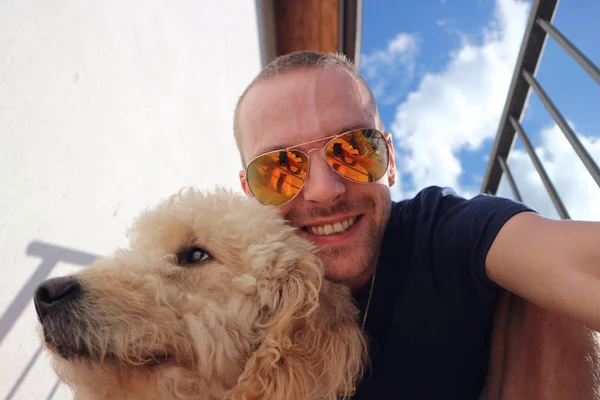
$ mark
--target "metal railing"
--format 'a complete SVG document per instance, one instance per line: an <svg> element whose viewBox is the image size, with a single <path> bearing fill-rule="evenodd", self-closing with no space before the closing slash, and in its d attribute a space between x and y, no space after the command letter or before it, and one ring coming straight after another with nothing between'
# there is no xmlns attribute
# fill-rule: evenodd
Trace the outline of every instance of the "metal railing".
<svg viewBox="0 0 600 400"><path fill-rule="evenodd" d="M596 83L600 85L600 69L591 61L552 24L559 0L534 0L513 75L509 91L481 189L482 193L496 195L502 178L505 177L516 201L523 201L507 162L508 158L518 136L538 173L547 192L561 219L570 219L569 214L520 122L525 112L532 89L565 136L596 183L600 186L600 170L597 165L538 81L535 77L548 36L552 39L584 69Z"/></svg>

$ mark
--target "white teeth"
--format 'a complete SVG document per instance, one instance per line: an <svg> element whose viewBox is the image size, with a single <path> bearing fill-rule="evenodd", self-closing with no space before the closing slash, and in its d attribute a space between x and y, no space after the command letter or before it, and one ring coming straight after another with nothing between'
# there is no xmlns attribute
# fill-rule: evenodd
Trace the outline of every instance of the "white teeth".
<svg viewBox="0 0 600 400"><path fill-rule="evenodd" d="M344 231L344 227L343 227L342 223L338 222L333 225L333 231L337 233L342 232Z"/></svg>
<svg viewBox="0 0 600 400"><path fill-rule="evenodd" d="M321 226L312 226L307 228L312 234L321 236L325 235L329 235L333 233L341 233L349 229L356 222L356 218L349 218L349 219L339 222L333 224L329 224Z"/></svg>

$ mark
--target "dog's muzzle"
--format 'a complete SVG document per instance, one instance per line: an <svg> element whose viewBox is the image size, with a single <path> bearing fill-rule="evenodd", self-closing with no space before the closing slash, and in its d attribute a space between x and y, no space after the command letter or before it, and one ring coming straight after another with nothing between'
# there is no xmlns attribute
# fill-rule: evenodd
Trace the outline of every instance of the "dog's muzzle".
<svg viewBox="0 0 600 400"><path fill-rule="evenodd" d="M111 361L119 359L115 354L110 342L104 343L98 343L96 334L101 331L106 335L110 335L107 327L86 315L86 300L89 308L90 292L85 290L85 286L74 276L66 276L64 277L52 278L42 282L35 290L33 298L36 312L43 329L43 335L45 343L50 350L67 360L81 357L94 360ZM142 352L133 352L124 362L132 362L136 365L159 365L171 360L173 356L166 350L149 349Z"/></svg>
<svg viewBox="0 0 600 400"><path fill-rule="evenodd" d="M84 292L83 287L73 275L64 277L52 278L42 282L34 291L34 303L36 312L43 329L44 340L49 347L66 359L76 355L85 356L89 354L88 348L82 346L81 335L85 333L86 324L81 318L81 302Z"/></svg>
<svg viewBox="0 0 600 400"><path fill-rule="evenodd" d="M81 297L83 292L81 285L74 277L71 276L52 278L43 282L36 288L34 296L34 302L39 321L43 323L44 319L49 317L58 312L63 312L74 303L78 301Z"/></svg>

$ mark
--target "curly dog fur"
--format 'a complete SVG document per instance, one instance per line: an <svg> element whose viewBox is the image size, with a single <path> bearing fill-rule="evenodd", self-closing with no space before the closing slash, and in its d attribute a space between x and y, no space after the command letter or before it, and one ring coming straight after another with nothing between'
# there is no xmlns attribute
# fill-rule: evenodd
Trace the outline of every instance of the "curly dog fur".
<svg viewBox="0 0 600 400"><path fill-rule="evenodd" d="M45 345L51 355L54 369L61 380L72 388L77 399L167 400L172 399L334 399L351 396L366 362L366 343L357 322L358 313L345 286L325 280L323 267L313 246L298 235L274 210L226 190L216 190L210 193L187 188L139 216L129 233L130 246L96 262L69 278L78 292L42 307L44 296L48 297L48 281L39 286L35 297Z"/></svg>

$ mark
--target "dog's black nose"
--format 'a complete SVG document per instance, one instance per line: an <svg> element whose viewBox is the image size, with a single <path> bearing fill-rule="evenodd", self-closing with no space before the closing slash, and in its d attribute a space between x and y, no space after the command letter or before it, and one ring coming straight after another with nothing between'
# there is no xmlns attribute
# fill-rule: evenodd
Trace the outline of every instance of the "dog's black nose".
<svg viewBox="0 0 600 400"><path fill-rule="evenodd" d="M73 276L66 276L64 277L52 278L45 281L40 284L35 291L34 300L35 308L40 321L51 312L58 307L67 303L77 300L82 294L82 288L78 281Z"/></svg>

